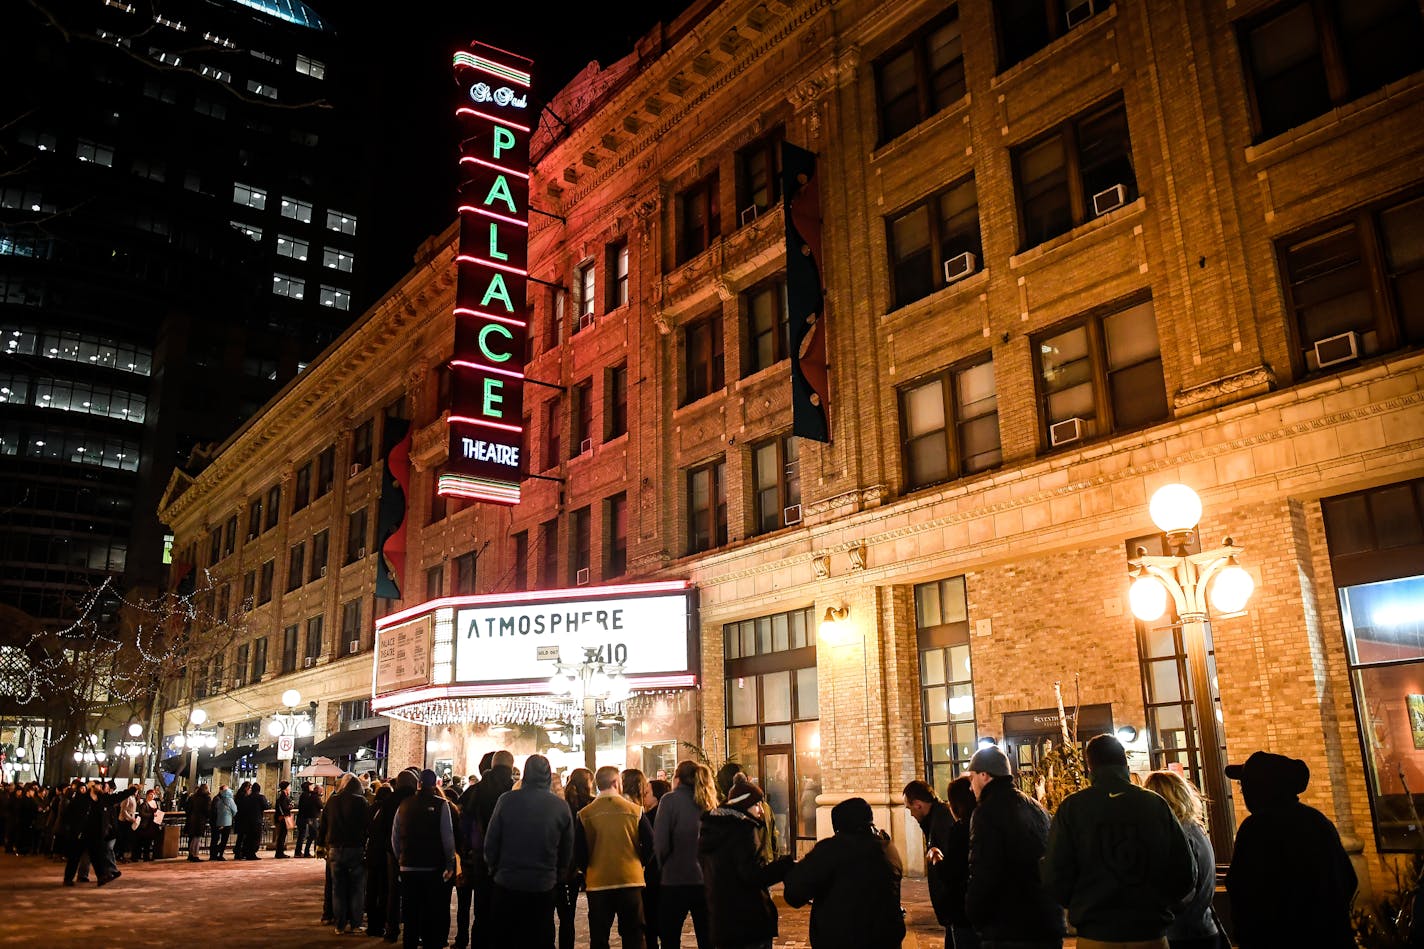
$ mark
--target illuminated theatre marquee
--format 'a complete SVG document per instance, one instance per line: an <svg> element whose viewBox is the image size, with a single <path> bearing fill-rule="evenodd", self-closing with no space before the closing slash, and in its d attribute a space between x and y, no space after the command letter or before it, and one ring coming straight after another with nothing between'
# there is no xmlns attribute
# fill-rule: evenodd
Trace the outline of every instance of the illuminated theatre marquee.
<svg viewBox="0 0 1424 949"><path fill-rule="evenodd" d="M529 143L536 112L529 104L531 60L476 42L469 50L455 53L454 68L462 103L456 110L461 126L460 228L456 291L454 356L450 363L452 378L448 465L438 480L438 494L506 504L518 504L524 463L522 430L523 362L528 333L527 286L529 167Z"/></svg>

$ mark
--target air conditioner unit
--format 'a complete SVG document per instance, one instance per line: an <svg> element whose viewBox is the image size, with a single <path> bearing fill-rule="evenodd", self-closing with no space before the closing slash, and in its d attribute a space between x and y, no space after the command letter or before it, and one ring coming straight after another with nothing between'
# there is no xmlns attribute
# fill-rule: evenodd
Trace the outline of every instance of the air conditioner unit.
<svg viewBox="0 0 1424 949"><path fill-rule="evenodd" d="M1314 342L1314 352L1318 367L1323 368L1355 360L1359 357L1358 334L1353 330Z"/></svg>
<svg viewBox="0 0 1424 949"><path fill-rule="evenodd" d="M1070 1L1065 9L1065 19L1068 27L1072 28L1088 19L1101 9L1101 0L1081 0L1074 2Z"/></svg>
<svg viewBox="0 0 1424 949"><path fill-rule="evenodd" d="M580 444L580 454L586 453L591 451L593 447L593 439L590 437L582 440Z"/></svg>
<svg viewBox="0 0 1424 949"><path fill-rule="evenodd" d="M1123 206L1126 202L1126 188L1120 183L1093 195L1092 201L1095 216L1100 216Z"/></svg>
<svg viewBox="0 0 1424 949"><path fill-rule="evenodd" d="M248 542L255 540L257 537L257 532L253 531L248 533L246 538Z"/></svg>
<svg viewBox="0 0 1424 949"><path fill-rule="evenodd" d="M744 226L754 221L758 215L758 207L754 204L745 208L740 211L740 224Z"/></svg>
<svg viewBox="0 0 1424 949"><path fill-rule="evenodd" d="M360 640L354 640L349 642L348 647L348 654L358 653L360 650Z"/></svg>
<svg viewBox="0 0 1424 949"><path fill-rule="evenodd" d="M786 526L792 526L800 523L802 519L802 511L800 503L785 507L783 510L783 521Z"/></svg>
<svg viewBox="0 0 1424 949"><path fill-rule="evenodd" d="M303 668L309 668L313 666L315 662L315 657L309 656L305 656L303 662Z"/></svg>
<svg viewBox="0 0 1424 949"><path fill-rule="evenodd" d="M946 284L951 284L977 271L977 257L972 253L967 252L943 261L943 273Z"/></svg>
<svg viewBox="0 0 1424 949"><path fill-rule="evenodd" d="M1051 446L1059 446L1077 441L1084 437L1085 431L1085 423L1083 419L1075 417L1051 425L1049 432Z"/></svg>
<svg viewBox="0 0 1424 949"><path fill-rule="evenodd" d="M320 569L320 575L323 579L327 574L327 568L324 564Z"/></svg>
<svg viewBox="0 0 1424 949"><path fill-rule="evenodd" d="M367 552L365 546L358 548L357 555L357 559L364 559Z"/></svg>
<svg viewBox="0 0 1424 949"><path fill-rule="evenodd" d="M242 678L236 678L233 683L233 688L238 689L243 688L246 684L246 680Z"/></svg>
<svg viewBox="0 0 1424 949"><path fill-rule="evenodd" d="M589 584L591 572L589 568L580 568L576 573L575 584L580 586Z"/></svg>
<svg viewBox="0 0 1424 949"><path fill-rule="evenodd" d="M580 330L588 328L592 326L594 322L594 317L593 313L583 313L579 315L578 326Z"/></svg>
<svg viewBox="0 0 1424 949"><path fill-rule="evenodd" d="M358 463L356 464L352 464L350 468L349 476L354 476L360 473L362 466Z"/></svg>

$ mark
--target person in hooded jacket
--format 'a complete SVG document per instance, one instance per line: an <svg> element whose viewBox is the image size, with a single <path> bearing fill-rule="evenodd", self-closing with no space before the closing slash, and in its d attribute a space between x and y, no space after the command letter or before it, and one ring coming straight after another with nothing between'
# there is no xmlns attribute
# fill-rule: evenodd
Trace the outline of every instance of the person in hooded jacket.
<svg viewBox="0 0 1424 949"><path fill-rule="evenodd" d="M483 852L494 883L493 905L498 945L554 949L555 887L564 876L574 854L574 821L566 802L551 793L551 769L547 758L538 754L527 757L520 787L500 796L488 823L483 842Z"/></svg>
<svg viewBox="0 0 1424 949"><path fill-rule="evenodd" d="M1194 889L1194 861L1182 827L1163 798L1131 782L1125 748L1115 736L1103 733L1090 739L1083 750L1091 785L1064 798L1054 816L1039 876L1060 905L1065 907L1081 941L1104 946L1156 945L1166 949L1166 932L1177 906Z"/></svg>
<svg viewBox="0 0 1424 949"><path fill-rule="evenodd" d="M220 789L213 801L211 814L213 832L211 837L210 860L217 861L225 860L224 852L226 848L231 830L237 811L236 803L232 789L224 785Z"/></svg>
<svg viewBox="0 0 1424 949"><path fill-rule="evenodd" d="M730 787L726 803L702 816L698 850L709 910L709 926L713 945L720 949L769 949L778 933L778 915L767 888L783 880L793 860L788 855L765 863L759 855L765 820L764 793L753 783L742 780Z"/></svg>
<svg viewBox="0 0 1424 949"><path fill-rule="evenodd" d="M1038 803L1015 788L1008 757L995 745L978 750L967 768L978 801L970 825L969 872L965 898L966 913L984 949L1061 949L1064 930L1063 912L1040 881L1039 862L1045 851L1050 824L1048 813Z"/></svg>
<svg viewBox="0 0 1424 949"><path fill-rule="evenodd" d="M1226 776L1239 781L1249 814L1237 829L1232 860L1226 878L1236 940L1241 949L1263 949L1267 947L1310 946L1316 949L1344 949L1355 945L1349 912L1359 880L1333 824L1321 812L1298 801L1309 783L1309 769L1304 761L1258 750L1242 764L1228 765Z"/></svg>
<svg viewBox="0 0 1424 949"><path fill-rule="evenodd" d="M498 801L514 787L513 756L507 749L491 753L488 768L475 788L471 807L462 810L462 830L469 858L466 872L471 893L471 912L469 938L470 949L488 949L494 945L495 924L493 903L494 883L484 852L486 834ZM481 769L486 765L482 758Z"/></svg>
<svg viewBox="0 0 1424 949"><path fill-rule="evenodd" d="M200 861L201 840L209 824L212 806L212 798L206 783L199 785L195 791L187 796L184 831L189 843L187 860L194 862Z"/></svg>
<svg viewBox="0 0 1424 949"><path fill-rule="evenodd" d="M925 781L915 780L908 783L902 791L907 809L920 826L924 839L927 884L936 919L948 931L951 913L949 886L950 869L945 862L951 829L955 823L955 818L948 806L940 800L932 787Z"/></svg>
<svg viewBox="0 0 1424 949"><path fill-rule="evenodd" d="M799 907L811 902L810 935L811 949L899 949L906 932L899 896L904 867L889 837L874 826L872 808L863 798L852 797L832 807L831 815L834 836L817 842L808 854L787 871L783 895L789 905Z"/></svg>
<svg viewBox="0 0 1424 949"><path fill-rule="evenodd" d="M342 775L338 789L325 809L324 817L325 831L324 841L332 886L333 920L337 933L355 933L360 924L363 913L365 876L362 862L369 820L368 808L361 783L354 773L347 772Z"/></svg>

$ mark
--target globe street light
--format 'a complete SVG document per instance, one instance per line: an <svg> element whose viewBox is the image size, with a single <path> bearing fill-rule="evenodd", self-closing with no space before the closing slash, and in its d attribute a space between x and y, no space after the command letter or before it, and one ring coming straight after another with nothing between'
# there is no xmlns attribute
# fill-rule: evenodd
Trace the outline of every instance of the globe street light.
<svg viewBox="0 0 1424 949"><path fill-rule="evenodd" d="M1184 484L1168 484L1156 490L1149 502L1149 513L1155 525L1166 535L1171 556L1149 556L1142 547L1130 562L1132 582L1127 595L1132 614L1148 624L1165 615L1170 599L1180 623L1187 662L1193 716L1197 734L1203 787L1215 849L1219 856L1229 856L1233 816L1227 803L1229 788L1225 779L1221 731L1214 705L1214 685L1207 644L1208 604L1220 614L1240 613L1254 589L1254 579L1235 560L1242 551L1228 536L1219 548L1190 554L1187 549L1202 514L1202 504L1196 492Z"/></svg>
<svg viewBox="0 0 1424 949"><path fill-rule="evenodd" d="M583 653L582 661L575 662L555 661L556 671L549 681L549 688L556 695L568 696L581 702L582 708L585 768L596 770L596 751L599 699L614 703L626 701L631 693L631 686L624 672L623 663L611 661L603 656L604 643L581 641L577 646Z"/></svg>

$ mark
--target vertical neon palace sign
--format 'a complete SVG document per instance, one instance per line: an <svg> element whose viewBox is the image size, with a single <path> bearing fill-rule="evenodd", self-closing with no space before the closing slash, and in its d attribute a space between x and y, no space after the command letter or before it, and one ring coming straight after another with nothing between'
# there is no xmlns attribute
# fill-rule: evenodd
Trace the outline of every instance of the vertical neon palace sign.
<svg viewBox="0 0 1424 949"><path fill-rule="evenodd" d="M438 481L438 494L512 505L518 503L524 463L522 418L523 370L528 337L527 272L528 240L529 148L535 115L530 105L531 60L479 43L454 55L454 73L461 92L461 104L456 111L461 126L459 208L460 228L457 269L454 355L449 365L452 377L448 464Z"/></svg>

